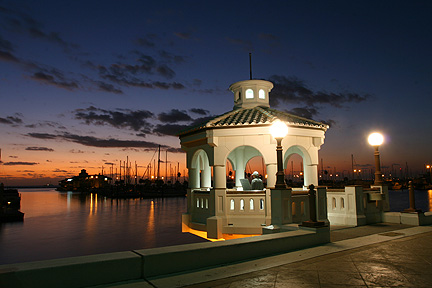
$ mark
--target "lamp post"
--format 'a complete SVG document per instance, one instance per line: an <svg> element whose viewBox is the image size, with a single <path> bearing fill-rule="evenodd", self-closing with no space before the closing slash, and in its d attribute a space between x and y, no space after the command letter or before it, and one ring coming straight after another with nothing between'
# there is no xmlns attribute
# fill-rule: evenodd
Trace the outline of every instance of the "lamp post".
<svg viewBox="0 0 432 288"><path fill-rule="evenodd" d="M375 150L374 154L375 162L375 179L374 184L377 185L382 185L383 183L382 173L380 169L380 160L379 147L384 141L384 137L379 133L374 133L370 134L368 138L368 141L370 145L374 146Z"/></svg>
<svg viewBox="0 0 432 288"><path fill-rule="evenodd" d="M275 187L277 189L285 189L286 187L285 178L284 180L283 162L282 151L283 151L281 143L282 139L286 136L288 132L288 128L286 124L280 120L276 120L272 125L270 128L270 132L272 136L276 139L277 143L276 151L277 155L277 169L276 178L277 176Z"/></svg>

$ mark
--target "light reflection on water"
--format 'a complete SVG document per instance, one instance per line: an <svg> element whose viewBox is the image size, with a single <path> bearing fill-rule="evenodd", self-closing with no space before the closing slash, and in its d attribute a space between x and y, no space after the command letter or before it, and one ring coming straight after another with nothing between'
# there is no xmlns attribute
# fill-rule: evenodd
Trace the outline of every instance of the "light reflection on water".
<svg viewBox="0 0 432 288"><path fill-rule="evenodd" d="M429 211L432 211L432 190L428 190L429 207Z"/></svg>
<svg viewBox="0 0 432 288"><path fill-rule="evenodd" d="M0 224L0 264L13 263L103 253L165 246L189 243L203 242L203 239L188 233L181 233L181 214L186 211L186 198L144 199L133 199L115 200L98 197L94 194L85 196L75 193L59 193L52 189L19 189L22 197L21 209L25 214L25 219L23 223L12 223Z"/></svg>

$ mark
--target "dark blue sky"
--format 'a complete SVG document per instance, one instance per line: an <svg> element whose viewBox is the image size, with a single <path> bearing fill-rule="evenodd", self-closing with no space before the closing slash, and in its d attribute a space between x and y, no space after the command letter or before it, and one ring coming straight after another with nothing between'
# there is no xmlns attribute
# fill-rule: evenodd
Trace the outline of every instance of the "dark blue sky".
<svg viewBox="0 0 432 288"><path fill-rule="evenodd" d="M180 146L177 137L173 136L178 130L203 118L221 114L232 109L234 96L228 90L229 84L249 78L248 52L253 54L253 78L271 80L276 86L270 96L272 107L331 124L320 153L326 167L340 171L351 169L351 153L359 167L369 168L373 161L373 150L366 142L368 133L378 130L385 134L386 141L381 148L383 166L404 167L406 162L413 171L424 171L424 164L432 162L431 142L432 72L432 2L426 1L118 1L0 1L0 119L2 159L2 175L10 180L62 178L84 167L94 173L129 156L141 166L147 166L158 143L171 152L169 161L184 167L184 154L177 153Z"/></svg>

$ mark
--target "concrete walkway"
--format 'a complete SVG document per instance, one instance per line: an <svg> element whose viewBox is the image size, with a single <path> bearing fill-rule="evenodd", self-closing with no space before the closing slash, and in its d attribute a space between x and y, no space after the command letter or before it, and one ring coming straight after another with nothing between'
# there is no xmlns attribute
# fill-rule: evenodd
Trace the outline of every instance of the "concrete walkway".
<svg viewBox="0 0 432 288"><path fill-rule="evenodd" d="M156 279L102 286L105 287L130 288L165 287L216 287L220 288L251 287L432 287L432 226L421 226L417 227L395 224L381 223L381 224L353 227L333 227L331 234L331 243L297 251L211 269Z"/></svg>

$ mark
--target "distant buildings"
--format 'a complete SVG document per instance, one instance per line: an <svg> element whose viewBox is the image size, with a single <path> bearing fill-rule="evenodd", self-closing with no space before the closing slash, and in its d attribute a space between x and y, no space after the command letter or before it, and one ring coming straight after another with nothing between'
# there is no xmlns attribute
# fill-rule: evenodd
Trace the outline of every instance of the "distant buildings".
<svg viewBox="0 0 432 288"><path fill-rule="evenodd" d="M99 174L89 175L84 168L82 169L79 175L71 178L67 178L59 182L60 187L58 191L79 191L84 192L93 189L97 189L107 187L110 185L111 178L107 176Z"/></svg>

